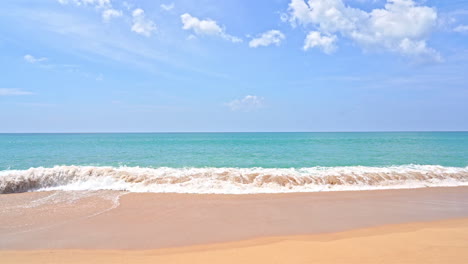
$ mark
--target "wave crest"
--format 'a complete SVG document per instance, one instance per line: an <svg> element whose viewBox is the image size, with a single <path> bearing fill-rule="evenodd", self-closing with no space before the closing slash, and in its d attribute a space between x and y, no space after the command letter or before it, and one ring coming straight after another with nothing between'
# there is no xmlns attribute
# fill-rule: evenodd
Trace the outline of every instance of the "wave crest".
<svg viewBox="0 0 468 264"><path fill-rule="evenodd" d="M31 168L27 170L14 170L0 171L0 193L13 193L42 190L120 190L132 192L179 193L219 193L228 194L261 193L308 192L326 191L412 188L446 186L463 186L468 185L468 167L463 168L428 165L407 165L403 166L377 167L352 166L346 167L317 167L294 169L270 168L160 168L120 167L70 166L56 166L52 168Z"/></svg>

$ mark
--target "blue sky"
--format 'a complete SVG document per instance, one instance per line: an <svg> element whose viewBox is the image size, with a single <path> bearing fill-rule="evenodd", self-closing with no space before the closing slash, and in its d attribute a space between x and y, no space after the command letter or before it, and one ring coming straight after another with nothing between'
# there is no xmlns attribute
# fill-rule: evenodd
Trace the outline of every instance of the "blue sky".
<svg viewBox="0 0 468 264"><path fill-rule="evenodd" d="M224 0L125 1L115 0L5 0L0 12L0 132L90 132L239 131L383 131L468 130L468 2L459 0L448 1L374 0Z"/></svg>

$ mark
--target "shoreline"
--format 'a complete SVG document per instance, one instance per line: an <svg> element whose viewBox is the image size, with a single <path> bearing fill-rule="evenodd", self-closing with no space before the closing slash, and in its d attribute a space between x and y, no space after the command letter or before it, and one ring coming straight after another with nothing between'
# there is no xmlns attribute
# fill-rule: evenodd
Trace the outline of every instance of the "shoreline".
<svg viewBox="0 0 468 264"><path fill-rule="evenodd" d="M0 193L19 193L38 190L60 190L64 191L81 190L124 190L136 193L148 193L217 194L267 194L305 192L348 191L438 187L445 187L468 186L468 167L447 167L436 165L400 165L383 167L353 166L295 168L264 168L258 167L246 168L224 167L207 167L203 168L187 167L182 168L170 167L149 168L151 167L72 166L35 167L24 170L10 170L0 171Z"/></svg>
<svg viewBox="0 0 468 264"><path fill-rule="evenodd" d="M75 248L94 250L139 250L213 244L267 237L284 237L333 233L372 227L413 222L428 222L459 218L468 218L468 187L439 187L434 188L367 191L351 191L307 193L230 195L206 194L181 194L125 193L112 191L84 192L46 192L0 195L0 250L70 249Z"/></svg>
<svg viewBox="0 0 468 264"><path fill-rule="evenodd" d="M468 238L468 218L426 222L416 222L349 230L341 232L322 234L257 238L240 241L173 248L142 250L52 249L46 250L0 250L0 257L4 263L205 263L270 263L274 262L285 263L414 263L465 263L468 259Z"/></svg>

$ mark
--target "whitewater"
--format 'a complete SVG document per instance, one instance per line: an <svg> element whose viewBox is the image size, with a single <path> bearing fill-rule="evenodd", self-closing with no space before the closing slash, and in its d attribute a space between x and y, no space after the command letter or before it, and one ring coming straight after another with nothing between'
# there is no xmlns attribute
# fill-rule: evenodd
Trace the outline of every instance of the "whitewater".
<svg viewBox="0 0 468 264"><path fill-rule="evenodd" d="M212 167L200 168L141 167L83 166L56 166L48 168L40 167L23 170L6 170L0 171L0 194L38 191L50 191L54 190L71 191L83 191L112 190L132 192L208 194L243 194L342 191L417 188L433 187L468 186L468 167L450 167L434 165L401 165L381 167L358 166L292 168L216 168Z"/></svg>

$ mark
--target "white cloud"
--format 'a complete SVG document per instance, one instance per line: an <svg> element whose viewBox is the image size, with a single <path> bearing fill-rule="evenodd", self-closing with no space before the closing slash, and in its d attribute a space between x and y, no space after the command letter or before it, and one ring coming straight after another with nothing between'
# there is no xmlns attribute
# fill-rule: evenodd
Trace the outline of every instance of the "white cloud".
<svg viewBox="0 0 468 264"><path fill-rule="evenodd" d="M382 49L410 56L428 56L436 59L440 59L440 55L434 50L428 47L425 41L437 25L437 13L434 8L419 5L412 0L388 0L383 9L374 9L368 12L360 9L347 6L342 0L310 0L306 2L303 0L291 0L289 7L289 20L293 27L299 24L304 26L311 25L323 34L339 34L343 37L348 38L360 45L363 49L368 50Z"/></svg>
<svg viewBox="0 0 468 264"><path fill-rule="evenodd" d="M108 22L113 18L120 17L123 15L122 11L114 9L112 6L111 0L57 0L61 5L73 4L77 6L92 6L96 8L97 9L102 10L101 15L104 22ZM122 3L125 7L126 3L126 2Z"/></svg>
<svg viewBox="0 0 468 264"><path fill-rule="evenodd" d="M112 18L121 17L123 15L122 11L114 9L107 9L102 12L102 18L105 22L109 22Z"/></svg>
<svg viewBox="0 0 468 264"><path fill-rule="evenodd" d="M32 92L24 91L20 89L10 88L0 88L0 96L8 96L25 95L30 95L34 94Z"/></svg>
<svg viewBox="0 0 468 264"><path fill-rule="evenodd" d="M33 56L29 54L25 55L24 55L23 59L27 62L31 63L35 63L42 62L48 60L48 59L44 57L40 58L36 58Z"/></svg>
<svg viewBox="0 0 468 264"><path fill-rule="evenodd" d="M278 45L282 42L281 41L285 39L285 35L281 32L278 30L271 30L262 34L260 37L252 39L249 43L249 46L255 48L261 46L268 46L273 44Z"/></svg>
<svg viewBox="0 0 468 264"><path fill-rule="evenodd" d="M225 31L225 29L219 26L216 21L209 19L203 20L197 19L199 18L194 17L187 13L181 15L181 20L183 24L183 30L192 30L197 35L205 35L218 36L235 43L242 42L242 39L228 34Z"/></svg>
<svg viewBox="0 0 468 264"><path fill-rule="evenodd" d="M456 27L453 30L453 31L461 33L468 33L468 25L460 25Z"/></svg>
<svg viewBox="0 0 468 264"><path fill-rule="evenodd" d="M288 22L289 18L288 14L286 13L280 13L280 20L283 22Z"/></svg>
<svg viewBox="0 0 468 264"><path fill-rule="evenodd" d="M154 22L150 20L145 17L144 10L137 8L139 9L135 9L132 13L133 20L133 24L131 29L132 31L145 36L150 37L152 33L156 30L156 26Z"/></svg>
<svg viewBox="0 0 468 264"><path fill-rule="evenodd" d="M161 9L166 10L164 11L168 11L172 10L175 6L175 4L173 3L169 3L171 4L162 4L160 5Z"/></svg>
<svg viewBox="0 0 468 264"><path fill-rule="evenodd" d="M248 95L243 98L234 100L226 104L232 111L251 111L260 108L264 106L264 98L262 97L257 96L253 95Z"/></svg>
<svg viewBox="0 0 468 264"><path fill-rule="evenodd" d="M333 53L336 49L335 43L337 39L335 35L326 36L322 36L320 32L316 31L311 31L306 37L303 48L305 50L316 47L321 48L324 53L329 54Z"/></svg>
<svg viewBox="0 0 468 264"><path fill-rule="evenodd" d="M188 35L186 39L189 40L194 40L198 38L194 35L192 34L189 35L189 37Z"/></svg>

